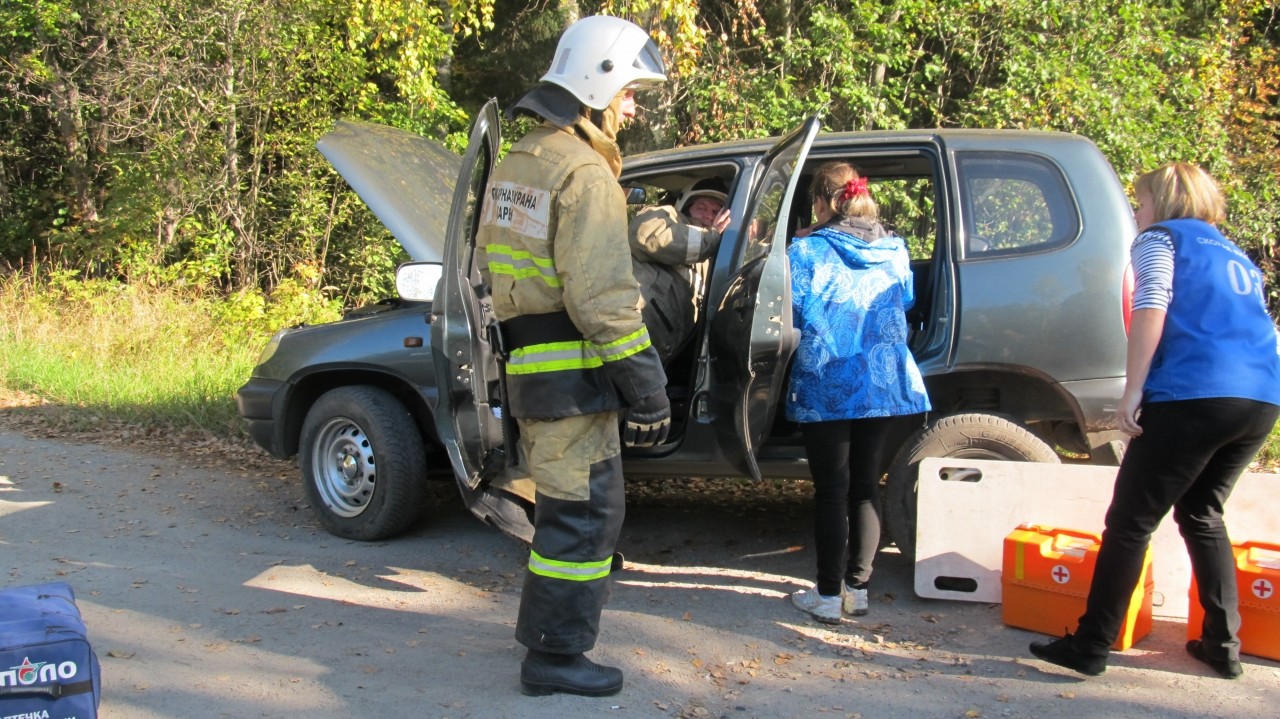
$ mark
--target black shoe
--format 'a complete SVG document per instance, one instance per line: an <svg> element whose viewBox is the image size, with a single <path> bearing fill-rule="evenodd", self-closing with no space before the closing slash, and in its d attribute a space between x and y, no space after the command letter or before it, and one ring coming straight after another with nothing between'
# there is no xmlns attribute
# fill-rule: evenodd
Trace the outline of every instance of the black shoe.
<svg viewBox="0 0 1280 719"><path fill-rule="evenodd" d="M596 664L581 654L553 654L530 650L521 664L521 687L524 694L530 696L546 696L557 692L594 697L610 696L619 692L623 686L623 672L617 668Z"/></svg>
<svg viewBox="0 0 1280 719"><path fill-rule="evenodd" d="M1099 676L1105 671L1107 663L1106 655L1101 656L1085 654L1079 651L1075 645L1073 635L1068 634L1060 639L1046 642L1032 642L1029 647L1032 654L1045 661L1090 676Z"/></svg>
<svg viewBox="0 0 1280 719"><path fill-rule="evenodd" d="M1207 665L1224 678L1234 680L1242 676L1244 672L1241 663L1236 659L1223 658L1219 659L1210 657L1201 640L1188 640L1186 647L1188 654Z"/></svg>

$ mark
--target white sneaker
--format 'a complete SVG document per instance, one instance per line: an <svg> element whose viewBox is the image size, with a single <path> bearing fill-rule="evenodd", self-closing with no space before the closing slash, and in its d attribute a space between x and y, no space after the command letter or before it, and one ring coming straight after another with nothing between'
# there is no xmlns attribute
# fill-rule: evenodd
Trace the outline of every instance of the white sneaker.
<svg viewBox="0 0 1280 719"><path fill-rule="evenodd" d="M866 588L856 589L845 582L842 603L842 608L844 613L856 616L862 616L867 614L869 610L869 594Z"/></svg>
<svg viewBox="0 0 1280 719"><path fill-rule="evenodd" d="M841 620L841 599L839 595L831 596L820 595L815 586L808 589L796 591L790 595L791 603L798 609L808 614L820 622L830 624L839 624Z"/></svg>

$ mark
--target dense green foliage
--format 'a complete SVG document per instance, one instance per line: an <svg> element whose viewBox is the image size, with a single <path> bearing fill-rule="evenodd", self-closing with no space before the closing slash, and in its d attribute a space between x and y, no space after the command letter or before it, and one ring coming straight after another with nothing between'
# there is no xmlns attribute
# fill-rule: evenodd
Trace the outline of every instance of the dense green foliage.
<svg viewBox="0 0 1280 719"><path fill-rule="evenodd" d="M561 29L581 15L602 11L625 16L652 30L668 56L670 82L642 102L646 112L621 138L626 151L785 132L814 112L832 129L960 127L1036 128L1078 132L1096 141L1124 179L1171 159L1201 162L1224 183L1232 210L1226 229L1269 270L1273 307L1279 310L1276 249L1280 219L1280 0L667 0L431 0L0 0L0 299L5 305L0 384L121 421L148 418L223 430L235 423L231 396L274 326L335 318L339 308L387 295L401 249L313 148L336 119L360 119L406 127L460 149L470 113L492 95L507 104L542 74Z"/></svg>
<svg viewBox="0 0 1280 719"><path fill-rule="evenodd" d="M829 128L1019 127L1076 131L1096 141L1124 179L1162 162L1181 158L1202 163L1224 182L1233 210L1227 229L1274 275L1280 212L1279 4L1274 0L835 0L562 0L534 5L508 0L0 0L0 202L0 261L10 267L45 265L130 284L176 285L228 295L254 289L270 293L285 280L353 304L385 294L401 251L314 149L314 141L340 117L404 126L459 146L469 112L492 94L508 102L540 76L560 29L579 15L603 10L624 15L653 30L669 56L671 80L622 139L628 150L784 132L819 111Z"/></svg>

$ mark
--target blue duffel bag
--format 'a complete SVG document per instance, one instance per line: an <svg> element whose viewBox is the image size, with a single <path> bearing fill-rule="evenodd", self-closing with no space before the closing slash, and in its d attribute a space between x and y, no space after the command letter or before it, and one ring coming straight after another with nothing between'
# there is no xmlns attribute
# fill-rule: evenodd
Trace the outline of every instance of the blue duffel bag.
<svg viewBox="0 0 1280 719"><path fill-rule="evenodd" d="M96 717L101 691L100 666L87 638L85 628L70 585L58 583L0 589L0 717L18 716L45 719L92 719Z"/></svg>

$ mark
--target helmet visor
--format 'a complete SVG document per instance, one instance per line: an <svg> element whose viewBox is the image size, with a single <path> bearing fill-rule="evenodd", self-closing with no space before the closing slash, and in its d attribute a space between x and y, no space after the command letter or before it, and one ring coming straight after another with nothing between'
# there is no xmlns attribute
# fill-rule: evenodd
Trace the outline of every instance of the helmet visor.
<svg viewBox="0 0 1280 719"><path fill-rule="evenodd" d="M628 83L629 88L658 84L666 80L665 66L658 46L654 40L650 37L638 54L634 62L634 67L638 71L637 76L632 82Z"/></svg>

